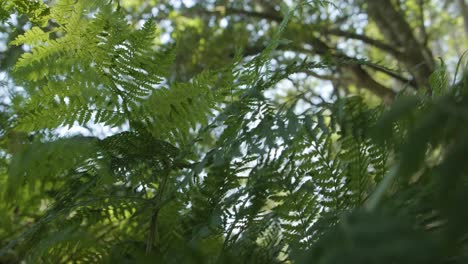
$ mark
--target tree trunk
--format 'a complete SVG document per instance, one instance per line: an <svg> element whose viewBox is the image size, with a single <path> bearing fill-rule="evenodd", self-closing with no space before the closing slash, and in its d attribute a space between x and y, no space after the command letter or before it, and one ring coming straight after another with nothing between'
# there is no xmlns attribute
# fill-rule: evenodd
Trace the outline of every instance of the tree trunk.
<svg viewBox="0 0 468 264"><path fill-rule="evenodd" d="M419 42L416 38L413 30L408 23L401 12L398 12L389 0L367 0L367 8L369 17L374 20L384 38L403 54L399 59L412 76L418 88L424 87L428 87L428 79L431 73L434 71L435 65L434 59L430 50L425 44Z"/></svg>
<svg viewBox="0 0 468 264"><path fill-rule="evenodd" d="M467 5L465 0L458 0L461 14L464 20L464 27L467 38L468 38L468 5Z"/></svg>

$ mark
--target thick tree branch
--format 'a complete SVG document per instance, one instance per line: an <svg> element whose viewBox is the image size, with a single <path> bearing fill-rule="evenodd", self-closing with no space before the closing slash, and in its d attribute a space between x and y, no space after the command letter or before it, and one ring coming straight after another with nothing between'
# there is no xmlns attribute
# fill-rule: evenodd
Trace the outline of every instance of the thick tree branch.
<svg viewBox="0 0 468 264"><path fill-rule="evenodd" d="M387 101L392 99L395 95L395 91L386 87L373 79L369 73L362 68L362 65L354 64L344 64L342 65L337 65L343 72L347 72L355 84L360 87L368 90ZM290 46L284 48L299 52L306 53L313 53L324 56L331 56L339 60L345 60L352 61L353 59L329 47L321 40L310 34L307 41L313 47L312 50L306 50L297 46L293 48ZM212 15L218 15L222 14L229 15L235 15L266 19L280 23L283 19L280 13L267 13L231 8L222 8L218 7L216 11L202 10L195 10L199 12ZM327 34L351 38L359 40L388 52L396 57L401 55L396 49L384 43L366 36L351 32L342 31L338 29L330 29L328 30L323 30L322 34ZM410 82L404 78L388 70L384 70L380 67L371 66L375 70L380 71L392 77L404 82ZM245 50L245 55L254 55L261 51L261 47L250 47ZM317 77L316 74L311 73L311 75Z"/></svg>
<svg viewBox="0 0 468 264"><path fill-rule="evenodd" d="M252 17L274 21L281 23L283 19L282 15L279 13L269 13L263 12L249 11L241 9L232 8L228 8L224 11L226 15L244 15L250 17Z"/></svg>
<svg viewBox="0 0 468 264"><path fill-rule="evenodd" d="M366 44L368 44L388 53L404 64L413 77L412 81L386 69L372 65L366 65L373 69L384 73L391 77L408 84L416 88L421 87L428 86L427 80L434 69L434 60L430 51L427 46L418 42L414 35L412 30L407 22L402 15L392 5L389 0L367 0L368 4L368 13L376 22L385 37L392 45L387 44L379 40L363 35L335 28L331 29L320 29L320 33L326 35L340 36L351 39L359 40ZM204 13L215 14L237 15L270 20L278 23L282 21L282 17L280 13L271 13L251 11L233 8L218 8L217 11L203 11ZM401 51L394 47L399 47L403 50Z"/></svg>
<svg viewBox="0 0 468 264"><path fill-rule="evenodd" d="M331 35L343 37L351 39L359 40L365 43L387 52L392 55L398 60L402 59L403 54L392 46L385 43L379 40L369 37L365 35L355 33L355 32L346 31L336 28L331 29L320 29L320 33L328 35ZM240 9L228 8L230 9L226 9L226 14L244 15L254 17L280 22L282 21L282 16L279 14L257 12L251 11L247 11ZM416 87L414 80L410 80L399 75L382 67L377 67L372 64L366 66L368 66L373 69L384 73L389 76L398 80L404 83L408 83L414 87Z"/></svg>
<svg viewBox="0 0 468 264"><path fill-rule="evenodd" d="M460 11L464 20L464 26L465 32L468 38L468 6L465 1L466 0L458 0L459 5L460 9Z"/></svg>
<svg viewBox="0 0 468 264"><path fill-rule="evenodd" d="M363 69L360 65L353 65L346 68L351 71L353 75L354 81L358 87L364 88L370 91L380 97L386 102L391 101L395 96L395 92L376 81L370 76L368 72Z"/></svg>
<svg viewBox="0 0 468 264"><path fill-rule="evenodd" d="M374 20L387 41L401 48L403 55L401 61L413 76L418 87L428 87L428 79L430 75L434 70L435 64L432 54L428 47L420 43L417 40L412 29L401 13L395 9L390 0L366 0L367 8L369 16Z"/></svg>
<svg viewBox="0 0 468 264"><path fill-rule="evenodd" d="M314 77L318 79L325 80L332 80L336 79L336 77L332 75L326 74L318 74L318 73L314 71L309 69L305 69L305 70L301 71L306 74Z"/></svg>
<svg viewBox="0 0 468 264"><path fill-rule="evenodd" d="M346 31L336 28L332 28L334 29L321 29L321 31L320 32L325 34L343 37L350 39L353 39L361 41L366 44L372 45L373 46L379 49L387 52L394 56L396 59L400 59L403 54L396 49L392 46L385 43L379 40L369 37L365 35L354 33L355 32Z"/></svg>
<svg viewBox="0 0 468 264"><path fill-rule="evenodd" d="M419 0L418 3L419 9L419 13L421 36L422 41L423 45L427 45L428 39L428 35L426 30L425 21L424 11L425 7L424 8L425 2L425 0Z"/></svg>
<svg viewBox="0 0 468 264"><path fill-rule="evenodd" d="M395 92L392 89L388 88L374 80L367 71L363 70L362 65L356 64L344 63L338 66L344 71L348 71L351 75L354 82L359 86L368 90L381 97L387 101L391 99L395 96ZM332 56L341 61L356 61L344 54L340 53L332 53L334 50L326 45L323 41L317 38L313 37L310 40L314 50L318 54L324 56Z"/></svg>
<svg viewBox="0 0 468 264"><path fill-rule="evenodd" d="M373 63L365 63L362 65L364 65L372 69L383 73L405 84L408 84L415 88L417 88L417 84L414 80L406 78L391 70Z"/></svg>
<svg viewBox="0 0 468 264"><path fill-rule="evenodd" d="M324 28L320 28L320 33L327 35L331 35L338 36L361 41L365 43L373 46L389 53L398 59L402 56L402 53L400 52L392 46L385 43L376 39L364 35L349 31L345 31L337 28L328 29ZM278 22L278 23L282 21L283 17L278 13L269 13L250 11L243 10L241 9L229 8L225 10L226 15L243 15L256 18L265 19Z"/></svg>

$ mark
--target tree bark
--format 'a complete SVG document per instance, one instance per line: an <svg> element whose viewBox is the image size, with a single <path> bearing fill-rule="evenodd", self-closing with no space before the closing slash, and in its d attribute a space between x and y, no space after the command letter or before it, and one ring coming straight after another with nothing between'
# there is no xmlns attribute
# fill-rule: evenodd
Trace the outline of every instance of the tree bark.
<svg viewBox="0 0 468 264"><path fill-rule="evenodd" d="M396 47L404 55L399 58L411 74L418 88L424 87L429 88L428 79L430 75L435 69L435 61L429 48L424 44L419 42L414 34L413 30L408 23L401 12L397 11L390 0L367 0L367 11L370 18L374 20L385 39Z"/></svg>
<svg viewBox="0 0 468 264"><path fill-rule="evenodd" d="M461 14L464 20L464 27L466 36L468 39L468 6L465 0L458 0Z"/></svg>

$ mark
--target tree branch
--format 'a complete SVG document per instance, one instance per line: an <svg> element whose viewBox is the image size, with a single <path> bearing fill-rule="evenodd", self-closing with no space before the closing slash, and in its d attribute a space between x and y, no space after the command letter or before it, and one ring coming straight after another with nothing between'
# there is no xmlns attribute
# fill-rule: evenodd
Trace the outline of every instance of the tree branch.
<svg viewBox="0 0 468 264"><path fill-rule="evenodd" d="M379 83L372 78L368 72L363 69L361 65L355 64L348 64L344 65L336 65L350 74L355 84L363 88L368 90L387 101L391 99L395 96L395 91ZM250 11L232 8L217 7L216 11L202 10L197 11L213 15L225 14L228 15L236 15L252 17L271 20L279 23L284 18L278 13L269 13ZM329 47L320 39L310 34L310 38L306 41L313 46L312 50L306 50L302 48L295 47L294 49L289 48L289 50L293 50L297 52L308 53L314 52L319 55L326 56L332 56L340 60L353 60L353 59ZM391 46L369 37L351 32L342 31L338 29L330 29L322 31L325 33L357 39L381 49L385 50L395 56L400 56L401 54ZM373 69L383 72L392 77L402 81L409 81L395 73L390 72L379 67L374 66ZM256 54L263 49L260 47L250 47L245 50L245 55L251 55ZM312 72L308 72L313 76L319 78L324 76L319 76Z"/></svg>
<svg viewBox="0 0 468 264"><path fill-rule="evenodd" d="M400 59L403 54L392 46L385 43L379 40L363 35L348 31L346 31L336 28L332 28L334 29L321 29L321 33L337 36L358 40L382 50L387 52L394 56L395 58Z"/></svg>
<svg viewBox="0 0 468 264"><path fill-rule="evenodd" d="M314 71L309 69L306 69L301 72L308 74L306 75L308 75L312 76L318 79L325 80L333 80L337 78L332 75L326 74L318 74L318 73Z"/></svg>
<svg viewBox="0 0 468 264"><path fill-rule="evenodd" d="M460 7L460 11L462 15L464 22L464 26L465 32L468 38L468 6L465 1L466 0L459 0L458 2Z"/></svg>
<svg viewBox="0 0 468 264"><path fill-rule="evenodd" d="M225 10L225 14L228 15L243 15L247 16L252 17L274 21L281 23L283 19L282 15L279 13L267 13L263 12L249 11L241 9L232 8L228 8L226 9Z"/></svg>
<svg viewBox="0 0 468 264"><path fill-rule="evenodd" d="M428 41L428 36L425 25L424 22L425 24L424 8L425 0L420 0L418 1L420 20L420 24L421 36L423 45L427 45Z"/></svg>
<svg viewBox="0 0 468 264"><path fill-rule="evenodd" d="M403 63L414 78L417 85L416 87L428 87L428 79L430 75L434 70L435 64L434 59L430 50L428 47L422 44L416 39L413 31L409 24L406 20L402 13L395 9L390 0L367 0L367 12L371 18L375 21L380 31L388 41L401 48L403 55L400 60Z"/></svg>
<svg viewBox="0 0 468 264"><path fill-rule="evenodd" d="M404 77L389 69L373 63L364 63L364 65L372 69L383 73L405 84L408 84L415 88L417 88L417 84L413 79L409 79Z"/></svg>
<svg viewBox="0 0 468 264"><path fill-rule="evenodd" d="M383 85L376 81L370 76L368 72L363 69L360 65L355 65L347 67L352 72L354 79L355 83L359 86L368 90L380 97L386 102L390 101L395 97L396 93L392 90Z"/></svg>
<svg viewBox="0 0 468 264"><path fill-rule="evenodd" d="M374 39L365 35L358 34L354 32L346 31L336 28L330 29L326 29L320 28L320 33L325 34L344 37L346 38L358 40L387 52L393 55L397 59L401 57L402 53L397 50L390 45L376 39ZM265 19L277 22L281 22L283 18L279 13L266 13L262 12L248 11L240 9L228 8L224 10L226 15L243 15L256 18Z"/></svg>

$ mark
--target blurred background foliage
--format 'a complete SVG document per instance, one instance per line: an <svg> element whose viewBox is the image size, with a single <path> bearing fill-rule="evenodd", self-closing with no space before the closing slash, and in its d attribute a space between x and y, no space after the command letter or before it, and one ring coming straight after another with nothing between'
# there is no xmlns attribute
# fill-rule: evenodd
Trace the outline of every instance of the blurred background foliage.
<svg viewBox="0 0 468 264"><path fill-rule="evenodd" d="M7 0L0 2L0 263L274 263L468 263L467 161L468 153L468 69L465 51L468 46L468 8L465 0L410 0L270 1L260 0L230 1L68 0L46 1Z"/></svg>

